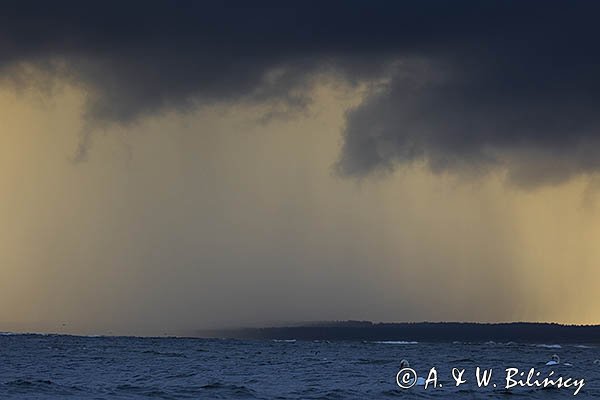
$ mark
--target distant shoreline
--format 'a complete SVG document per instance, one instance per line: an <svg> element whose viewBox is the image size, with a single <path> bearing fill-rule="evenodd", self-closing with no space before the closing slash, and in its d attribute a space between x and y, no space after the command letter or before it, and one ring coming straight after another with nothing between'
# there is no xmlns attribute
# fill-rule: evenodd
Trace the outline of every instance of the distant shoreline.
<svg viewBox="0 0 600 400"><path fill-rule="evenodd" d="M427 342L485 342L489 341L500 342L533 343L576 343L585 344L600 343L600 325L564 325L552 323L466 323L452 322L384 323L373 323L369 321L340 321L277 327L202 330L195 332L194 336L209 338L292 340L347 340Z"/></svg>

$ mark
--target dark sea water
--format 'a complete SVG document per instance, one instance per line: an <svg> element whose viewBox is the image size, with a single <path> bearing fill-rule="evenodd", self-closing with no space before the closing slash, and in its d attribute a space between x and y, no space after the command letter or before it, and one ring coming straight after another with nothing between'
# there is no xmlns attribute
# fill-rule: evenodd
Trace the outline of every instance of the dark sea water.
<svg viewBox="0 0 600 400"><path fill-rule="evenodd" d="M66 398L89 399L361 399L413 398L460 399L562 399L573 398L574 388L551 389L527 388L505 390L505 368L514 367L526 372L532 367L541 373L540 379L546 377L552 368L556 376L585 378L585 386L575 398L600 398L600 365L593 360L600 359L600 348L596 346L513 344L418 343L324 342L299 341L289 342L174 338L90 337L53 335L0 335L0 399L47 399ZM404 390L397 386L396 378L401 359L407 359L420 376L426 375L431 367L436 367L442 388L414 387ZM494 368L489 387L478 388L474 376L476 366L487 369ZM468 382L456 388L450 371L453 367L465 369L464 377ZM554 353L561 357L561 364L555 367L544 366Z"/></svg>

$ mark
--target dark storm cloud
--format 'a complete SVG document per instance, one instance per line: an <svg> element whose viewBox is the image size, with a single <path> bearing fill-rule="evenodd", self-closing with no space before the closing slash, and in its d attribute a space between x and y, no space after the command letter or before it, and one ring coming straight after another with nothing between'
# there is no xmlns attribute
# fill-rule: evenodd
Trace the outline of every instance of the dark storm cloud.
<svg viewBox="0 0 600 400"><path fill-rule="evenodd" d="M293 6L277 2L267 3L225 2L99 2L91 5L78 2L38 3L16 2L2 12L0 32L1 65L7 70L20 62L36 63L51 72L60 73L85 84L91 95L88 112L93 118L125 122L147 113L177 107L186 107L193 101L207 102L235 100L241 98L261 100L278 99L294 104L303 104L302 89L316 71L344 65L344 69L352 72L348 79L356 79L382 68L373 62L365 62L354 56L354 47L359 41L363 57L368 39L356 34L345 38L361 20L360 9L352 6L338 15L340 4L330 3L325 9L316 3Z"/></svg>
<svg viewBox="0 0 600 400"><path fill-rule="evenodd" d="M364 175L376 170L390 170L400 163L423 161L435 172L475 167L479 171L486 171L489 167L501 165L508 167L509 176L513 182L522 185L559 182L577 173L596 171L600 166L600 121L596 108L600 101L600 82L592 65L554 65L552 60L526 59L527 65L507 65L496 71L497 65L477 65L473 69L464 58L460 60L445 60L438 63L408 62L399 67L390 84L381 92L373 95L349 113L342 155L338 165L341 172L350 175Z"/></svg>
<svg viewBox="0 0 600 400"><path fill-rule="evenodd" d="M513 180L523 184L559 181L577 173L596 171L600 166L600 120L595 109L600 99L600 57L596 21L599 9L592 1L534 1L288 2L25 2L4 3L0 19L0 70L16 79L24 62L83 85L89 93L87 116L91 122L130 122L149 113L191 107L198 104L234 101L280 101L295 107L309 102L308 84L315 75L326 71L350 82L388 77L390 83L349 113L338 169L343 174L360 176L415 160L425 161L434 171L500 165L507 167Z"/></svg>

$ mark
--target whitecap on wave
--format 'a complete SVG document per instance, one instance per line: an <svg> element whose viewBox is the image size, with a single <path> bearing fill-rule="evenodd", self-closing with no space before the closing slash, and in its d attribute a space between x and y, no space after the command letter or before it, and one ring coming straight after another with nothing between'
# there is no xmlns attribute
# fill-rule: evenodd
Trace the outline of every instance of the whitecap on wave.
<svg viewBox="0 0 600 400"><path fill-rule="evenodd" d="M419 343L415 341L375 341L371 343L380 344L384 344L403 345L414 345Z"/></svg>
<svg viewBox="0 0 600 400"><path fill-rule="evenodd" d="M534 346L538 347L552 349L561 349L562 347L561 345L557 344L538 344Z"/></svg>

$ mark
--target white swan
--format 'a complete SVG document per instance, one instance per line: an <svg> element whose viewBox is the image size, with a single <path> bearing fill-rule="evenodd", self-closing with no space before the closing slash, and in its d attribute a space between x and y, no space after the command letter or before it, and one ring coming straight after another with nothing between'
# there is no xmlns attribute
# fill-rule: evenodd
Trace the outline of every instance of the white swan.
<svg viewBox="0 0 600 400"><path fill-rule="evenodd" d="M546 363L546 366L551 366L560 364L560 358L558 355L554 354L552 357L552 359Z"/></svg>
<svg viewBox="0 0 600 400"><path fill-rule="evenodd" d="M406 359L402 359L400 363L400 369L409 368L410 368L410 365L409 363ZM417 377L416 386L425 386L425 379L422 377ZM410 383L412 384L412 380Z"/></svg>

